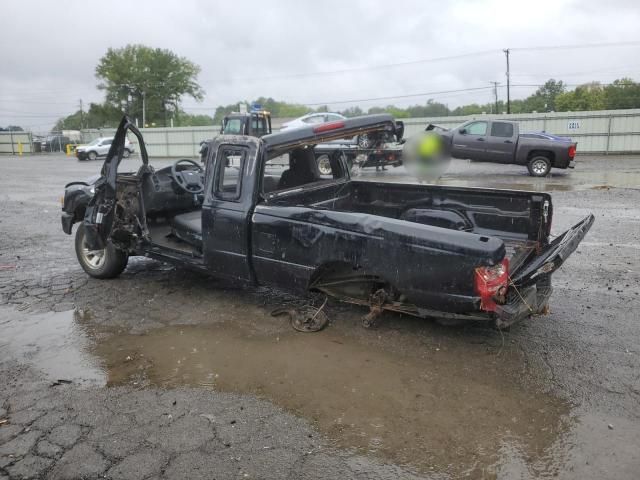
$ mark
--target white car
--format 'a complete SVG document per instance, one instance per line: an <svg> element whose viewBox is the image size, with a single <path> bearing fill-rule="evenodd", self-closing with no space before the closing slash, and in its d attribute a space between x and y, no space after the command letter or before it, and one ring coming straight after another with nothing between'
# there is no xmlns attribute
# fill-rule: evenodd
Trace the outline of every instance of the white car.
<svg viewBox="0 0 640 480"><path fill-rule="evenodd" d="M319 112L317 113L311 113L285 123L281 126L280 130L300 128L310 125L341 120L345 119L346 117L338 113Z"/></svg>
<svg viewBox="0 0 640 480"><path fill-rule="evenodd" d="M106 156L113 140L113 137L102 137L94 140L86 145L78 146L76 149L76 157L80 160L95 160L96 158ZM127 157L134 152L134 146L127 138L125 141L125 148L123 156Z"/></svg>

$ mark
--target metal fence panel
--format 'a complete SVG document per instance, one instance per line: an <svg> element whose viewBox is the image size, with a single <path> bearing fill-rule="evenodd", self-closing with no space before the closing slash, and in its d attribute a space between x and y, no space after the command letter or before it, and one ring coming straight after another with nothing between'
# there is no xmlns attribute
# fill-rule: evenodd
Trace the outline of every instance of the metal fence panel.
<svg viewBox="0 0 640 480"><path fill-rule="evenodd" d="M30 132L0 132L0 153L9 154L18 154L21 148L23 154L30 153L32 152L32 136Z"/></svg>

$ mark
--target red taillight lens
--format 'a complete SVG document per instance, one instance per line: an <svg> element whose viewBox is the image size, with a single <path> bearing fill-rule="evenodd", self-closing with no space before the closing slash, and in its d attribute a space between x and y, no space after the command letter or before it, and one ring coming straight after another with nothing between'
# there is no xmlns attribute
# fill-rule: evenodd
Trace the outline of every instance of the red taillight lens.
<svg viewBox="0 0 640 480"><path fill-rule="evenodd" d="M336 121L334 122L330 122L321 124L316 127L313 128L313 132L316 133L321 133L338 129L344 128L346 122L342 121Z"/></svg>
<svg viewBox="0 0 640 480"><path fill-rule="evenodd" d="M575 145L571 145L568 150L568 155L572 160L575 156L576 152L576 147Z"/></svg>
<svg viewBox="0 0 640 480"><path fill-rule="evenodd" d="M481 309L487 311L495 311L496 307L495 296L505 296L508 287L509 279L509 262L506 257L500 263L494 266L485 266L476 268L474 277L475 291L481 299Z"/></svg>

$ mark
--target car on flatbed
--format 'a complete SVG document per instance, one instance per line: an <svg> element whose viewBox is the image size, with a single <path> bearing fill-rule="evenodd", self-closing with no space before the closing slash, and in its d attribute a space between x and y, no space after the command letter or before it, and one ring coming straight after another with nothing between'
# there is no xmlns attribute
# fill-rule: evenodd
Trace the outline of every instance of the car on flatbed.
<svg viewBox="0 0 640 480"><path fill-rule="evenodd" d="M551 277L577 247L595 221L591 214L560 235L551 237L553 209L551 196L545 193L418 184L394 184L351 180L343 153L338 149L330 155L330 174L320 174L312 146L365 133L376 135L396 129L392 116L383 114L358 117L258 137L223 135L209 141L204 167L192 160L177 160L174 165L156 170L150 164L141 132L126 117L122 120L99 176L94 183L74 182L66 186L62 210L62 229L71 235L74 223L79 223L75 237L76 258L87 273L94 278L116 278L126 267L129 256L144 256L200 271L228 281L270 286L300 293L314 291L369 308L364 324L369 324L384 310L451 321L485 321L500 327L545 311L552 291ZM142 166L133 172L119 172L128 130L138 137Z"/></svg>
<svg viewBox="0 0 640 480"><path fill-rule="evenodd" d="M577 143L563 138L547 134L529 133L520 134L518 122L488 119L486 120L471 120L453 129L448 129L434 125L429 125L426 130L437 130L449 143L450 153L454 158L469 159L474 161L521 165L526 166L531 176L544 177L548 175L552 168L565 169L574 167L574 158L576 154Z"/></svg>

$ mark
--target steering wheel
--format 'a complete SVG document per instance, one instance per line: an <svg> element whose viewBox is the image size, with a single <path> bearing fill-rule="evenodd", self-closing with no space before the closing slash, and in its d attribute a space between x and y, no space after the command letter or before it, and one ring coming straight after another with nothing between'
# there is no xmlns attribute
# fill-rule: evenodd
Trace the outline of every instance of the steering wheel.
<svg viewBox="0 0 640 480"><path fill-rule="evenodd" d="M201 175L204 169L196 162L190 159L180 159L171 166L171 176L178 186L184 191L191 194L198 194L204 192L204 186ZM187 169L178 171L178 167L182 164L188 164L196 168L194 169Z"/></svg>

